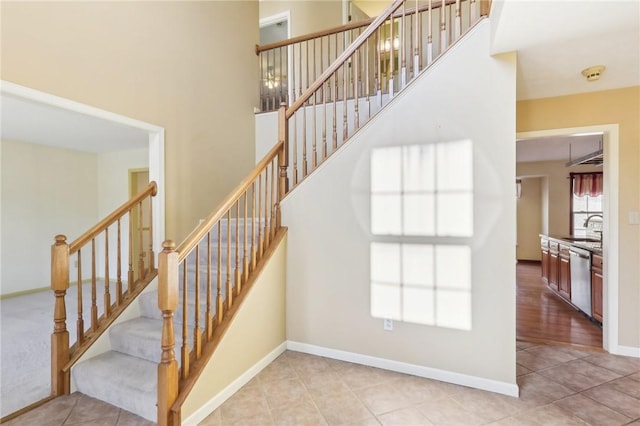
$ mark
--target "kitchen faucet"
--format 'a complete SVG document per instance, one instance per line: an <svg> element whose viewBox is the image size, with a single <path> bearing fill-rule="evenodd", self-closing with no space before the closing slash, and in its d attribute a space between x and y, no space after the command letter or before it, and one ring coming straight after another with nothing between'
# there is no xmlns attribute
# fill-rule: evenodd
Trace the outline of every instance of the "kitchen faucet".
<svg viewBox="0 0 640 426"><path fill-rule="evenodd" d="M588 229L588 226L590 222L594 217L599 217L603 222L603 216L600 214L594 214L587 217L584 223L584 227ZM595 233L599 233L600 235L600 241L602 241L602 229L598 230L594 230L593 232Z"/></svg>

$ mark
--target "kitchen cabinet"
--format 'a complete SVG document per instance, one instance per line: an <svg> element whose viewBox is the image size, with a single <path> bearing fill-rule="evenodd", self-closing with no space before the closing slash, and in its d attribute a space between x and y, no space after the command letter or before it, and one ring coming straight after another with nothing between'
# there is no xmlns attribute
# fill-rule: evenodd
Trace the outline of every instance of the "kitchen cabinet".
<svg viewBox="0 0 640 426"><path fill-rule="evenodd" d="M569 246L560 244L559 246L558 267L558 292L561 296L570 301L571 299L571 278L570 259L570 255Z"/></svg>
<svg viewBox="0 0 640 426"><path fill-rule="evenodd" d="M592 310L591 314L592 318L602 323L603 319L603 272L602 268L603 262L603 257L596 254L592 254L591 277L591 283L592 289L591 293L592 301Z"/></svg>
<svg viewBox="0 0 640 426"><path fill-rule="evenodd" d="M541 250L542 254L541 259L541 264L542 278L544 282L548 284L549 274L549 240L545 238L541 238Z"/></svg>
<svg viewBox="0 0 640 426"><path fill-rule="evenodd" d="M554 291L558 292L558 280L559 258L559 243L550 240L549 247L549 261L548 280L548 284Z"/></svg>

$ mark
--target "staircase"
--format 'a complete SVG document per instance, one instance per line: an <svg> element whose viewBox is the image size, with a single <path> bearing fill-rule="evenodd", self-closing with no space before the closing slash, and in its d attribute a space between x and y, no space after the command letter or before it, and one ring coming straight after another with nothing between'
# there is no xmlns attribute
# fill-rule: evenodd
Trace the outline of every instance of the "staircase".
<svg viewBox="0 0 640 426"><path fill-rule="evenodd" d="M141 316L113 325L109 330L110 351L77 364L72 371L73 381L80 392L137 414L151 421L157 421L157 367L161 360L162 313L158 309L158 290L142 293L138 299ZM176 319L176 329L182 329L183 324L193 329L196 323L204 325L207 303L204 297L200 299L198 321L194 320L196 288L188 283L196 283L196 260L194 255L187 260L187 298L184 297L184 280L181 279L179 291L179 306L175 313ZM221 276L227 276L227 257L230 253L233 257L237 247L240 252L244 252L244 219L221 221L220 231L216 229L212 234L211 254L217 256L218 249L217 241L219 232L222 244L220 251L223 263L219 266ZM207 293L207 259L200 257L198 268L201 295ZM201 252L206 252L207 245L205 240L198 245ZM218 268L216 263L211 270L212 276L217 276ZM190 347L193 343L193 333L186 344ZM222 287L222 298L226 299L226 289ZM186 311L187 323L182 324Z"/></svg>
<svg viewBox="0 0 640 426"><path fill-rule="evenodd" d="M358 30L354 41L331 57L330 50L326 66L315 81L316 71L302 70L302 59L296 77L291 75L292 91L278 94L277 100L290 100L290 107L283 104L279 107L278 142L250 174L177 248L172 241L165 241L158 257L158 289L137 296L141 316L110 326L109 332L110 351L76 363L82 351L69 359L64 307L64 275L69 265L68 259L53 270L60 280L53 279L56 296L56 311L53 354L54 395L68 393L70 389L68 374L72 370L73 382L79 391L164 425L180 423L182 406L214 352L260 266L268 259L268 251L281 230L280 201L354 135L357 131L453 44L487 12L487 2L480 1L481 9L478 14L475 0L429 0L421 5L405 0L395 0L384 14L372 20L369 26L351 25L342 32ZM317 38L339 34L337 30L306 38L299 38L255 51L263 55L260 65L269 70L270 49L295 49L296 43L309 45L309 40ZM263 106L277 104L273 96L263 93ZM439 28L432 33L432 13Z"/></svg>

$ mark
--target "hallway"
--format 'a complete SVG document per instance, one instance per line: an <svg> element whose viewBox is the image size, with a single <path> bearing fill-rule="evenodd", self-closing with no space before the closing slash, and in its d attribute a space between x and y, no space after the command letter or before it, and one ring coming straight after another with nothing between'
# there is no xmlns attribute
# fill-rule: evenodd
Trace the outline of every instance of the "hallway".
<svg viewBox="0 0 640 426"><path fill-rule="evenodd" d="M517 291L516 296L516 321L517 325L516 334L518 340L540 343L545 343L565 345L569 344L592 348L602 349L602 329L581 313L574 309L548 288L541 278L541 267L539 263L519 261L517 265L516 272Z"/></svg>

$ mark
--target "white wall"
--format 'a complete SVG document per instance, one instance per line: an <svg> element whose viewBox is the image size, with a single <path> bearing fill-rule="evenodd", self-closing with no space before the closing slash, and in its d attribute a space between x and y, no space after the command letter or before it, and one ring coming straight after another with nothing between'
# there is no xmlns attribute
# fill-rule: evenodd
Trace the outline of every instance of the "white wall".
<svg viewBox="0 0 640 426"><path fill-rule="evenodd" d="M37 288L48 287L50 283L50 249L56 234L65 234L69 243L79 236L98 220L97 177L96 171L98 162L96 154L12 141L2 141L2 248L2 287L0 291L3 295Z"/></svg>
<svg viewBox="0 0 640 426"><path fill-rule="evenodd" d="M359 133L352 141L294 191L283 203L283 224L289 227L287 270L287 340L413 364L475 377L480 380L468 384L514 394L517 390L515 379L515 247L516 212L514 192L515 166L515 55L511 54L496 58L489 57L489 25L485 22L476 27L469 36L423 75ZM370 316L370 276L369 247L373 239L370 230L370 156L372 147L437 143L470 139L473 145L474 214L474 235L466 240L472 251L472 328L467 331L397 322L392 332L383 331L382 320ZM468 73L468 63L474 63L474 73Z"/></svg>

